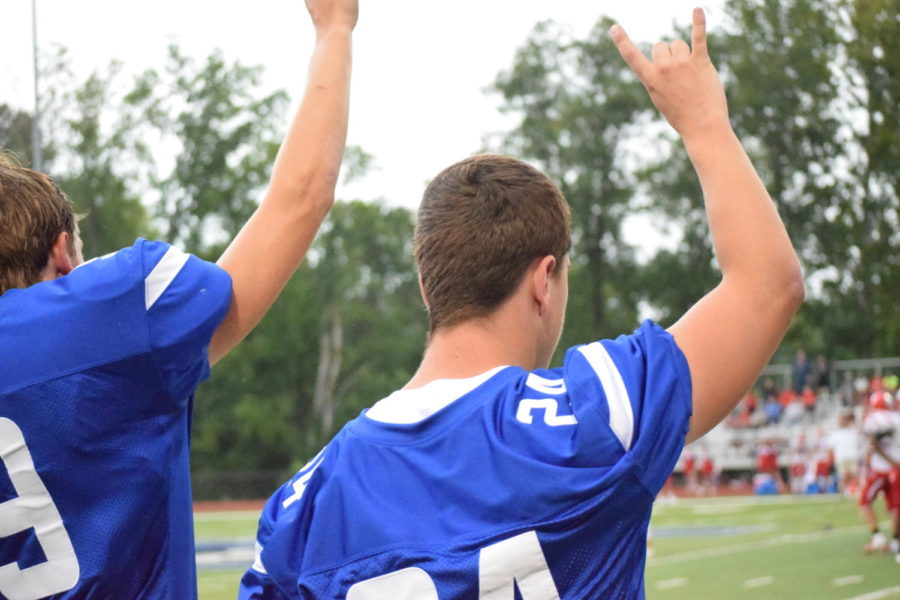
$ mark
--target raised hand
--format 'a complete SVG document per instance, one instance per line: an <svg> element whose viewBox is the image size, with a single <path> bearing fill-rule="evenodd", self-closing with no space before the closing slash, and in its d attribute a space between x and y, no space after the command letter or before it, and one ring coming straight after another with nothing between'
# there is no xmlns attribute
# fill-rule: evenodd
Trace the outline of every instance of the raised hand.
<svg viewBox="0 0 900 600"><path fill-rule="evenodd" d="M610 29L610 34L624 60L636 74L649 93L653 102L670 124L684 137L715 127L729 126L727 104L721 82L707 52L705 15L700 7L693 10L693 22L691 47L684 41L679 39L672 42L659 42L652 48L652 60L648 59L632 42L621 26L615 25Z"/></svg>
<svg viewBox="0 0 900 600"><path fill-rule="evenodd" d="M355 26L358 18L358 0L305 0L306 5L316 29L320 30L332 27L346 27L352 30Z"/></svg>

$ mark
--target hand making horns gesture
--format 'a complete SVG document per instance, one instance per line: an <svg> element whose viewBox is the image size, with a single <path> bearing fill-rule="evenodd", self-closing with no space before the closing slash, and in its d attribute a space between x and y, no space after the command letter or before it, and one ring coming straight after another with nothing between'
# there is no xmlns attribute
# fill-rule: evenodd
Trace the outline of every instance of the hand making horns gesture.
<svg viewBox="0 0 900 600"><path fill-rule="evenodd" d="M686 137L713 127L725 125L729 127L727 103L719 77L708 55L705 16L702 9L694 8L691 47L685 41L678 39L672 42L659 42L652 48L652 61L648 59L632 42L621 26L615 24L610 30L610 34L621 55L648 91L654 104L681 136Z"/></svg>

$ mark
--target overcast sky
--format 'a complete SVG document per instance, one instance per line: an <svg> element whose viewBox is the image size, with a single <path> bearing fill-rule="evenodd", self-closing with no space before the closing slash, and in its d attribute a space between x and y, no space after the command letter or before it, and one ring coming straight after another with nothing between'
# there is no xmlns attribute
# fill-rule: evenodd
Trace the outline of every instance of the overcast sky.
<svg viewBox="0 0 900 600"><path fill-rule="evenodd" d="M424 182L446 166L480 149L483 135L508 128L509 124L498 112L499 98L483 92L499 72L510 66L516 49L524 42L535 23L548 19L567 25L576 36L584 37L603 14L621 23L636 41L652 42L671 30L673 21L688 23L692 6L706 7L710 29L719 24L721 0L592 1L588 0L361 0L361 14L355 37L355 56L349 143L359 145L375 157L378 170L361 183L339 191L339 197L383 198L412 208L418 204ZM46 51L55 44L68 47L76 72L83 76L115 59L124 62L126 74L164 65L166 46L175 42L187 53L201 58L221 47L227 60L266 66L265 88L287 90L295 103L300 97L314 35L302 0L157 0L151 3L114 0L37 0L39 45ZM31 0L5 0L0 41L0 101L31 109L33 104L31 34Z"/></svg>

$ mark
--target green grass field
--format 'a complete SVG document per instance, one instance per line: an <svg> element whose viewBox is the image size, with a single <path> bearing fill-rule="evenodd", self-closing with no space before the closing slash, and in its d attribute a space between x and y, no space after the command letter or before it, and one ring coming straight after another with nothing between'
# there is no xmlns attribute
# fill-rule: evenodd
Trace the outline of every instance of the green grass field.
<svg viewBox="0 0 900 600"><path fill-rule="evenodd" d="M888 555L863 556L861 549L867 537L852 500L828 497L785 497L762 498L740 497L682 500L672 504L661 502L655 508L653 520L653 555L648 564L646 575L646 596L653 600L758 599L863 600L900 599L900 566ZM236 513L203 513L196 516L197 539L232 538L253 539L257 515L251 512ZM201 570L199 574L200 600L234 600L241 570Z"/></svg>

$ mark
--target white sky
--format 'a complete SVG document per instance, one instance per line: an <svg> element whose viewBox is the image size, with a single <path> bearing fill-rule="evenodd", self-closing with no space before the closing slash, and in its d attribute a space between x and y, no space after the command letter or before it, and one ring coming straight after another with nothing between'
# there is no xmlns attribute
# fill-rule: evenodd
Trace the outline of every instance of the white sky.
<svg viewBox="0 0 900 600"><path fill-rule="evenodd" d="M584 37L603 14L618 20L636 41L652 42L671 30L673 21L688 22L692 6L705 6L710 29L716 28L721 18L721 0L633 0L629 2L604 0L361 0L361 14L355 37L355 55L349 142L360 146L375 157L378 170L357 185L339 191L339 197L381 198L413 208L417 205L424 183L442 168L480 149L484 134L507 129L510 124L498 113L499 98L483 92L500 71L510 67L515 50L524 42L535 23L548 18L568 26L577 37ZM314 34L302 0L157 0L151 3L114 0L38 0L38 41L45 52L54 44L68 47L77 75L85 76L94 69L104 69L113 58L124 62L126 74L164 65L166 47L174 42L190 55L204 57L219 47L227 60L266 66L265 88L287 90L295 103L301 94ZM0 41L0 100L24 108L33 107L31 32L31 0L5 0Z"/></svg>

